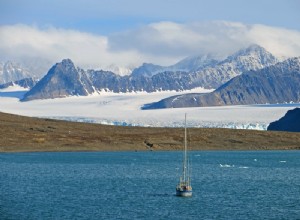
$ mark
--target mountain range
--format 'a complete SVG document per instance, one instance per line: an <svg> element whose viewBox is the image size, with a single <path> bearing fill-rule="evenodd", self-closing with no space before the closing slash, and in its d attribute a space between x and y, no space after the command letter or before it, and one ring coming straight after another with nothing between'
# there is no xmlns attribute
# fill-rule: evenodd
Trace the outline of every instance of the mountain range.
<svg viewBox="0 0 300 220"><path fill-rule="evenodd" d="M291 58L271 66L266 67L262 69L254 71L249 71L233 78L221 86L213 92L202 94L188 94L170 97L157 102L144 105L143 109L169 108L188 107L218 106L225 105L235 105L258 104L266 104L268 103L273 104L291 102L300 103L300 57L295 58Z"/></svg>
<svg viewBox="0 0 300 220"><path fill-rule="evenodd" d="M144 105L142 109L168 108L206 106L233 105L299 102L300 98L299 84L300 82L300 58L291 58L280 63L277 58L263 48L257 45L252 45L244 49L240 50L228 57L222 60L213 55L195 56L186 58L171 66L161 66L153 64L144 64L138 68L134 69L130 75L119 75L111 71L97 70L84 70L78 67L69 59L65 59L61 62L55 64L41 80L37 82L36 78L30 78L31 74L25 69L11 62L0 65L0 78L4 83L0 88L4 88L16 84L30 89L23 98L22 101L28 101L38 99L60 98L70 96L86 96L95 93L100 93L104 91L109 91L117 93L122 92L122 93L142 91L150 92L172 90L181 91L188 90L199 87L216 90L212 93L200 94L188 94L171 97L165 99L157 102Z"/></svg>
<svg viewBox="0 0 300 220"><path fill-rule="evenodd" d="M73 62L69 59L65 59L60 63L55 64L48 72L46 76L39 81L24 97L22 101L27 101L35 99L44 99L71 96L76 95L85 96L97 92L105 91L120 92L124 93L142 91L150 92L170 90L182 91L200 87L215 89L234 77L251 70L258 70L273 65L279 60L263 48L257 45L252 45L249 47L241 50L223 60L219 60L211 55L189 57L173 65L167 67L151 64L145 64L133 70L132 74L123 76L114 73L110 71L98 70L84 70L75 66Z"/></svg>

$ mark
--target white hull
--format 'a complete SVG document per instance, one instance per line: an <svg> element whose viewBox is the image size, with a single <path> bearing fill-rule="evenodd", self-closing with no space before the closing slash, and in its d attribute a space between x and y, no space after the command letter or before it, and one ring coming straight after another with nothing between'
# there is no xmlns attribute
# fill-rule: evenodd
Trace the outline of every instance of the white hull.
<svg viewBox="0 0 300 220"><path fill-rule="evenodd" d="M176 196L187 197L191 197L192 195L192 191L178 191L177 189L176 194Z"/></svg>
<svg viewBox="0 0 300 220"><path fill-rule="evenodd" d="M194 194L193 193L188 191L189 192L178 192L177 190L176 195L177 196L186 197L190 197Z"/></svg>

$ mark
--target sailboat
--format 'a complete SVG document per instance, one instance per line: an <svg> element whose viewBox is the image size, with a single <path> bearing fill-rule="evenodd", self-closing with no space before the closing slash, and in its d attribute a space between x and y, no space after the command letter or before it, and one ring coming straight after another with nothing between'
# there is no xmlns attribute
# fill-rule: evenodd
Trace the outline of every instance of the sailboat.
<svg viewBox="0 0 300 220"><path fill-rule="evenodd" d="M192 191L190 175L190 169L188 160L187 149L187 137L186 118L186 113L185 116L185 129L184 144L183 163L183 168L179 183L176 188L176 196L187 197L191 197L192 195Z"/></svg>

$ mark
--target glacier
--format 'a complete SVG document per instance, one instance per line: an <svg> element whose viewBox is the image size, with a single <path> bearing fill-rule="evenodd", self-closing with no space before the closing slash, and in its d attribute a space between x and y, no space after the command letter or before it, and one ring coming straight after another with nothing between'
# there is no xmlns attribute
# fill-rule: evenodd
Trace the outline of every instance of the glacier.
<svg viewBox="0 0 300 220"><path fill-rule="evenodd" d="M58 120L63 120L77 122L92 123L96 123L105 125L124 126L128 126L151 127L168 127L173 128L180 127L184 127L184 123L181 121L157 121L153 120L149 121L145 120L122 120L117 121L115 120L110 120L102 118L75 117L65 116L58 116L54 117L50 116L42 118L48 118ZM188 127L201 128L221 128L238 129L261 130L267 130L269 123L249 123L225 122L221 121L217 122L204 121L198 122L193 121L188 123Z"/></svg>
<svg viewBox="0 0 300 220"><path fill-rule="evenodd" d="M194 92L208 92L212 91L201 88L179 92L171 91L155 92L151 93L143 92L121 93L103 92L87 96L75 96L63 98L40 100L36 100L25 102L20 102L20 96L26 92L18 87L0 90L0 111L3 112L33 117L48 118L72 121L104 124L122 126L172 127L183 127L185 112L188 116L188 127L221 128L244 129L265 130L270 122L277 120L283 116L287 111L296 107L300 107L300 103L291 103L274 105L255 105L233 106L206 107L178 108L150 110L141 110L141 107L146 103L154 102L170 96Z"/></svg>

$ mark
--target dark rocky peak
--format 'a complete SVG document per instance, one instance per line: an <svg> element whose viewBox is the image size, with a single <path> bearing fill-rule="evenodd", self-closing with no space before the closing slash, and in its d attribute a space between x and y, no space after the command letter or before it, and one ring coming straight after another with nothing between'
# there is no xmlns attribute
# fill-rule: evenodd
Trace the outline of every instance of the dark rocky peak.
<svg viewBox="0 0 300 220"><path fill-rule="evenodd" d="M63 70L63 72L67 73L71 71L76 71L76 68L74 64L71 59L63 59L62 62L58 63L56 63L53 67L54 69L59 68L61 70Z"/></svg>
<svg viewBox="0 0 300 220"><path fill-rule="evenodd" d="M26 93L22 101L26 101L36 99L45 99L50 98L65 97L74 95L85 96L94 92L93 86L91 81L87 76L84 70L75 67L74 63L69 59L63 59L61 63L56 63L48 72L46 76L39 81L28 93Z"/></svg>
<svg viewBox="0 0 300 220"><path fill-rule="evenodd" d="M296 108L292 110L290 110L286 113L284 117L281 118L277 121L270 123L270 124L266 130L279 131L300 132L300 108Z"/></svg>
<svg viewBox="0 0 300 220"><path fill-rule="evenodd" d="M69 68L71 68L75 67L75 66L71 59L63 59L61 63L62 66Z"/></svg>

